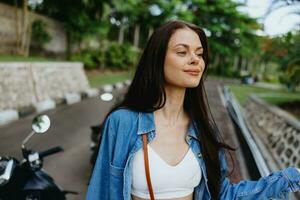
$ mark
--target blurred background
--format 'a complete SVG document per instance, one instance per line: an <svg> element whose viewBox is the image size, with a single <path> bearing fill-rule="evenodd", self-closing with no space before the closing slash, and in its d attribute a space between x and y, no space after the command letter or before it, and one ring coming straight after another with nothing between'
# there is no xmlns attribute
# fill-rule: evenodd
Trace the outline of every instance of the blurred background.
<svg viewBox="0 0 300 200"><path fill-rule="evenodd" d="M290 166L300 166L300 0L154 0L150 1L126 0L0 0L0 156L12 156L18 159L22 158L21 148L22 140L31 132L31 120L38 114L46 114L50 117L51 125L47 134L34 136L27 146L36 151L41 151L58 145L64 148L64 152L45 159L43 167L63 189L78 191L78 195L67 194L68 199L84 199L90 174L92 169L91 157L95 151L99 137L99 129L90 127L100 125L106 113L113 104L121 100L132 79L136 65L149 37L156 28L167 21L178 19L187 21L202 27L208 37L210 61L206 86L212 113L226 141L239 149L234 153L235 169L230 180L237 182L242 179L257 179L274 171ZM99 98L102 93L112 93L113 99L109 101ZM299 199L299 195L290 198Z"/></svg>

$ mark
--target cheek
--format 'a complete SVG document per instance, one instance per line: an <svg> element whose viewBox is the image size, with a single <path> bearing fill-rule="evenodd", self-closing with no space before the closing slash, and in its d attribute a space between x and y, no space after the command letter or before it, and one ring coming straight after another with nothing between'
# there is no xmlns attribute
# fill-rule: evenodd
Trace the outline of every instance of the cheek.
<svg viewBox="0 0 300 200"><path fill-rule="evenodd" d="M203 59L201 59L200 64L200 65L202 72L203 72L206 66L206 65Z"/></svg>
<svg viewBox="0 0 300 200"><path fill-rule="evenodd" d="M165 61L164 66L164 72L166 80L171 79L175 79L179 77L182 72L182 71L184 68L185 63L184 59L178 59L178 56L168 56Z"/></svg>
<svg viewBox="0 0 300 200"><path fill-rule="evenodd" d="M171 54L167 55L167 56L165 60L164 67L165 71L169 71L176 72L180 71L184 69L184 64L185 66L186 61L185 59L174 54Z"/></svg>

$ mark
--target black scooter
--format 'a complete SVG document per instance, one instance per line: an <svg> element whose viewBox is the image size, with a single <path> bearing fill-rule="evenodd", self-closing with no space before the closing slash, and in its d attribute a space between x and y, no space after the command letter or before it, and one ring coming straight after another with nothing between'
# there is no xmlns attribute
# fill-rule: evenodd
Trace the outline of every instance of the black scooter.
<svg viewBox="0 0 300 200"><path fill-rule="evenodd" d="M50 155L63 151L63 149L58 146L47 150L42 152L37 152L26 148L25 145L31 137L35 134L43 134L49 129L50 125L50 118L46 115L39 115L33 119L32 128L33 131L26 137L22 143L22 148L23 160L19 161L12 157L6 156L0 157L0 200L66 200L66 193L77 194L77 192L69 191L65 191L55 184L54 180L42 169L43 162L43 158Z"/></svg>

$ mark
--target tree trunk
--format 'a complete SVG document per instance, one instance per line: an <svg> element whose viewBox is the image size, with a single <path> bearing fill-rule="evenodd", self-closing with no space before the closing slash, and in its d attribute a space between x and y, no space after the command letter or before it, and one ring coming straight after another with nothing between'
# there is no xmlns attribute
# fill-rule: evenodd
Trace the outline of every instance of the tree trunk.
<svg viewBox="0 0 300 200"><path fill-rule="evenodd" d="M247 63L246 58L242 57L242 64L241 68L242 70L246 70L246 61Z"/></svg>
<svg viewBox="0 0 300 200"><path fill-rule="evenodd" d="M121 25L119 31L118 43L121 44L125 43L124 42L124 38L125 26L123 25Z"/></svg>
<svg viewBox="0 0 300 200"><path fill-rule="evenodd" d="M239 59L238 56L235 56L234 59L233 68L235 71L238 70L238 63Z"/></svg>
<svg viewBox="0 0 300 200"><path fill-rule="evenodd" d="M250 60L246 59L246 62L245 67L247 71L251 71L251 65Z"/></svg>
<svg viewBox="0 0 300 200"><path fill-rule="evenodd" d="M137 48L139 48L139 39L140 29L140 25L138 24L135 25L134 34L134 46Z"/></svg>
<svg viewBox="0 0 300 200"><path fill-rule="evenodd" d="M26 40L25 47L25 56L28 57L29 55L30 50L31 38L32 28L32 24L31 20L30 15L28 15L28 19L27 30Z"/></svg>
<svg viewBox="0 0 300 200"><path fill-rule="evenodd" d="M21 42L21 54L24 55L25 55L26 51L25 53L26 46L27 36L28 17L28 2L27 0L23 0L23 18L22 25Z"/></svg>
<svg viewBox="0 0 300 200"><path fill-rule="evenodd" d="M21 42L20 27L20 23L21 25L20 19L18 5L17 0L14 1L15 19L15 33L16 37L15 52L18 55L22 54L21 53Z"/></svg>
<svg viewBox="0 0 300 200"><path fill-rule="evenodd" d="M66 33L67 39L66 44L67 42L66 47L67 47L66 50L66 56L67 60L70 60L71 58L71 34L69 30L68 29Z"/></svg>

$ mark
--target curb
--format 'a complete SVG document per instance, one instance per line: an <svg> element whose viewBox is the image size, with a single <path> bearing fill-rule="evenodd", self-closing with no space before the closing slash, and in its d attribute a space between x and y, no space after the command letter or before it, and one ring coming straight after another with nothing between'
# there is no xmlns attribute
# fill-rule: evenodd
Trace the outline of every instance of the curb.
<svg viewBox="0 0 300 200"><path fill-rule="evenodd" d="M80 102L81 100L82 99L80 94L75 92L71 92L73 93L66 93L64 97L65 101L66 99L66 104L69 105Z"/></svg>
<svg viewBox="0 0 300 200"><path fill-rule="evenodd" d="M54 100L50 99L47 99L40 102L37 102L34 106L36 112L39 113L52 109L54 109L56 106L56 104Z"/></svg>
<svg viewBox="0 0 300 200"><path fill-rule="evenodd" d="M126 81L119 82L112 84L106 84L99 88L90 88L80 93L78 92L65 93L64 98L50 99L44 100L40 102L38 102L33 105L28 106L19 108L18 110L14 109L9 109L1 111L0 112L0 126L5 125L24 117L34 113L38 114L48 110L54 109L59 106L64 105L71 105L75 103L77 103L87 98L90 98L98 96L102 93L111 92L115 90L121 89L130 85L131 84L131 80L124 80Z"/></svg>
<svg viewBox="0 0 300 200"><path fill-rule="evenodd" d="M9 123L13 121L15 121L19 119L19 115L17 110L11 109L7 110L5 110L0 112L0 125L3 125Z"/></svg>

